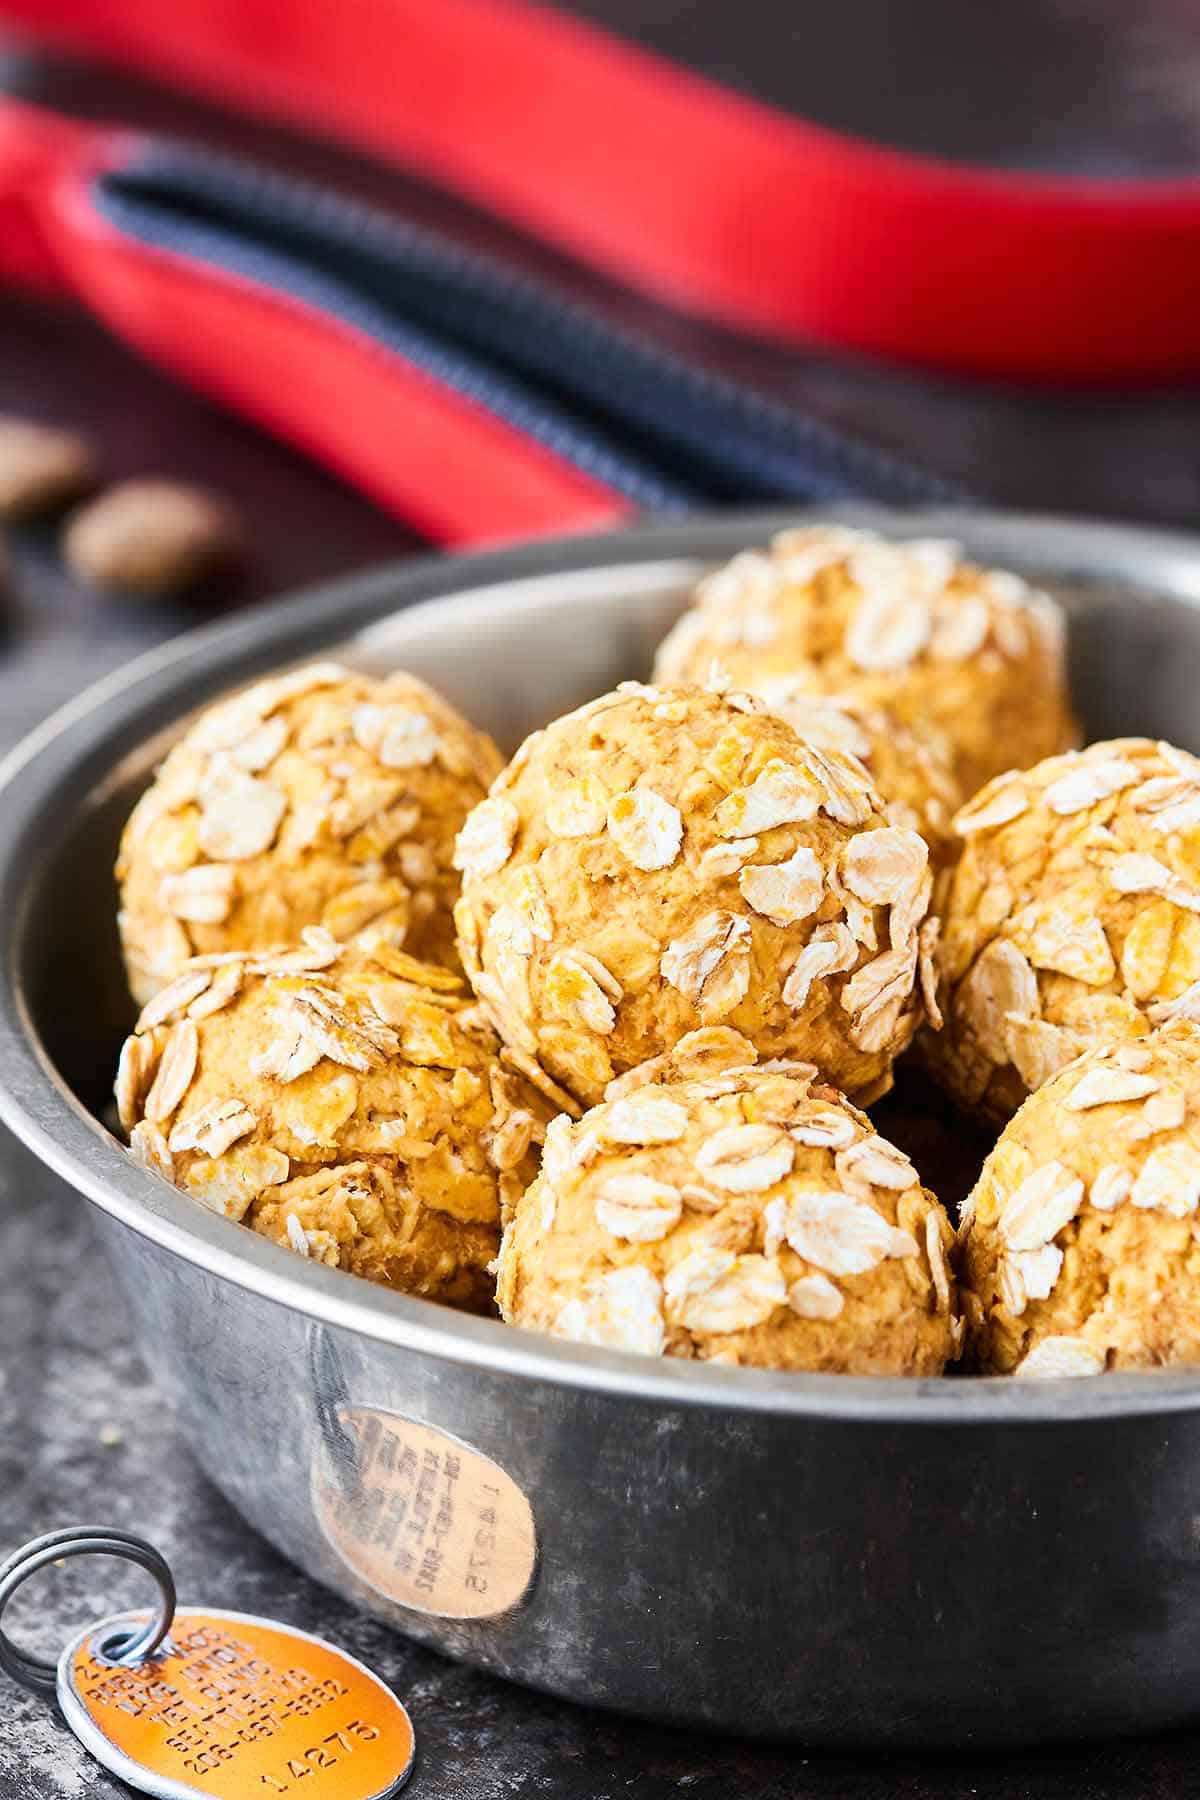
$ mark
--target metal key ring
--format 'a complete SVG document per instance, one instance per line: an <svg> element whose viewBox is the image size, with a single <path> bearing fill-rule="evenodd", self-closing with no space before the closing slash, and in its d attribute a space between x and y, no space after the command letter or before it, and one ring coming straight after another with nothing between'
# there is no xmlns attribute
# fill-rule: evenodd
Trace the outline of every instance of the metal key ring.
<svg viewBox="0 0 1200 1800"><path fill-rule="evenodd" d="M156 1650L170 1629L176 1606L176 1590L170 1568L158 1550L144 1539L111 1528L76 1526L49 1533L30 1541L0 1564L0 1622L10 1598L38 1570L61 1559L85 1555L105 1555L131 1562L153 1575L159 1590L159 1607L146 1624L121 1643L118 1651L109 1650L109 1659L126 1665L140 1662ZM55 1694L57 1682L57 1668L18 1649L0 1627L0 1668L15 1680L38 1693Z"/></svg>

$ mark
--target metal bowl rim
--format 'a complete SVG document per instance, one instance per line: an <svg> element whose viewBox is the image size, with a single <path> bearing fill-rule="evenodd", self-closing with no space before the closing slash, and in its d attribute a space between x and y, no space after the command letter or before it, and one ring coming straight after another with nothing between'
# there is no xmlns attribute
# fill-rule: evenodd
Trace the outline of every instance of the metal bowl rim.
<svg viewBox="0 0 1200 1800"><path fill-rule="evenodd" d="M716 1367L571 1345L451 1311L313 1264L213 1214L139 1167L70 1092L45 1053L27 1008L17 956L16 915L7 909L0 951L0 1118L39 1158L105 1212L198 1269L322 1322L383 1343L523 1379L592 1389L677 1407L897 1424L1032 1425L1192 1410L1200 1404L1200 1369L1111 1375L1091 1381L833 1376ZM743 512L610 534L554 540L462 556L420 558L322 585L279 603L185 633L98 682L51 715L0 763L0 880L19 881L12 872L50 798L67 791L71 772L151 703L174 695L176 717L221 688L281 663L329 650L391 613L413 604L478 604L479 590L532 577L631 564L719 558L797 520L806 509ZM954 535L982 529L1013 539L1009 559L1035 566L1050 552L1093 578L1104 567L1135 583L1154 565L1156 585L1200 607L1200 538L1180 533L1073 517L948 509L900 514L877 508L822 508L819 513L905 535Z"/></svg>

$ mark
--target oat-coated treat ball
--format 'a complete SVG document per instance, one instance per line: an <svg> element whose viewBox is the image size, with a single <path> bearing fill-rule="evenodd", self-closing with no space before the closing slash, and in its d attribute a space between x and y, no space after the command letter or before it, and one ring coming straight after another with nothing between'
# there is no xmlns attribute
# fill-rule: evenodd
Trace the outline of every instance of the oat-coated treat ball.
<svg viewBox="0 0 1200 1800"><path fill-rule="evenodd" d="M957 1350L958 1323L946 1255L953 1235L943 1208L922 1186L912 1164L808 1064L753 1066L753 1046L725 1027L708 1027L682 1040L675 1052L621 1079L605 1101L573 1124L563 1116L549 1126L541 1174L520 1202L502 1241L498 1298L508 1322L586 1343L642 1352L777 1368L880 1374L938 1374Z"/></svg>
<svg viewBox="0 0 1200 1800"><path fill-rule="evenodd" d="M658 689L629 684L532 736L464 825L457 844L464 891L456 912L463 965L506 1042L587 1105L599 1101L608 1082L702 1025L724 1023L744 1033L764 1056L801 1055L859 1099L885 1090L893 1061L912 1037L921 1007L914 993L931 882L926 843L915 833L888 823L860 763L804 744L786 723L750 700L689 687Z"/></svg>
<svg viewBox="0 0 1200 1800"><path fill-rule="evenodd" d="M475 1006L468 1006L460 978L380 943L371 950L340 946L325 931L309 927L299 948L243 960L230 955L194 958L148 1005L122 1052L117 1084L118 1109L136 1157L212 1209L308 1256L407 1292L478 1310L491 1303L502 1207L512 1205L537 1170L532 1141L540 1137L547 1108L502 1058L495 1037Z"/></svg>
<svg viewBox="0 0 1200 1800"><path fill-rule="evenodd" d="M960 1237L960 1264L973 1362L986 1371L1038 1376L1095 1374L1102 1370L1200 1361L1200 1029L1180 1019L1133 1043L1091 1051L1061 1071L1026 1102L1003 1133L966 1205Z"/></svg>
<svg viewBox="0 0 1200 1800"><path fill-rule="evenodd" d="M893 821L919 832L928 842L935 862L944 862L955 844L950 822L962 799L943 753L884 708L852 694L834 695L814 694L801 676L774 676L757 683L754 690L772 712L779 714L807 741L823 750L838 750L863 762Z"/></svg>
<svg viewBox="0 0 1200 1800"><path fill-rule="evenodd" d="M814 694L850 694L888 710L944 756L964 798L1003 769L1027 766L1075 741L1064 677L1062 616L1053 601L1010 572L984 570L958 560L958 546L935 539L891 544L872 533L835 526L810 526L780 533L766 552L747 551L700 584L693 606L660 647L654 675L661 680L706 680L715 661L738 686L754 691L782 676L805 682Z"/></svg>
<svg viewBox="0 0 1200 1800"><path fill-rule="evenodd" d="M927 1038L926 1051L932 1071L958 1102L1000 1123L1012 1114L1025 1097L1085 1050L1139 1037L1176 1013L1200 1013L1200 761L1168 745L1131 738L1098 744L991 782L955 819L964 848L943 902L939 965L944 1030Z"/></svg>
<svg viewBox="0 0 1200 1800"><path fill-rule="evenodd" d="M454 964L451 910L459 888L452 862L455 834L502 764L495 747L422 682L404 673L377 680L323 662L268 679L207 709L170 753L126 825L116 868L121 890L120 928L131 989L143 1004L193 955L292 944L306 925L321 925L343 942L368 932L425 958Z"/></svg>

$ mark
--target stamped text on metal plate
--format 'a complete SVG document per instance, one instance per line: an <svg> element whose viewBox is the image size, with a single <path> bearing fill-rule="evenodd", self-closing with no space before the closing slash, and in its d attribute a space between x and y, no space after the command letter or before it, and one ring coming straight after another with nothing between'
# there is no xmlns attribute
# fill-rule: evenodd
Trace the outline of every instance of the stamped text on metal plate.
<svg viewBox="0 0 1200 1800"><path fill-rule="evenodd" d="M492 1618L513 1608L527 1593L534 1575L537 1552L535 1526L529 1502L511 1477L493 1461L447 1433L382 1409L346 1406L336 1416L355 1447L357 1479L349 1486L328 1466L315 1471L314 1500L318 1520L332 1546L349 1568L376 1591L413 1610L437 1617L463 1620Z"/></svg>
<svg viewBox="0 0 1200 1800"><path fill-rule="evenodd" d="M238 1613L185 1608L176 1611L169 1637L157 1653L128 1668L105 1660L99 1650L147 1615L129 1614L90 1626L66 1647L58 1667L58 1698L68 1724L92 1754L123 1781L162 1800L241 1800L298 1793L307 1800L384 1800L401 1788L412 1766L414 1739L407 1713L390 1689L359 1662L327 1643L268 1620Z"/></svg>

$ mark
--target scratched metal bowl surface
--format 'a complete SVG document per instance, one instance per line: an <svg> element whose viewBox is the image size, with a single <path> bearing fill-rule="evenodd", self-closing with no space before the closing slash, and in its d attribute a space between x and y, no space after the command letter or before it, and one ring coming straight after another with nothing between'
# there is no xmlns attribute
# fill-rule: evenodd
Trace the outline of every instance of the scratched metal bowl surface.
<svg viewBox="0 0 1200 1800"><path fill-rule="evenodd" d="M1200 1371L1036 1383L808 1377L643 1359L563 1344L455 1314L309 1263L214 1215L132 1164L102 1123L117 1047L131 1013L119 966L111 866L121 823L184 715L232 684L321 652L373 670L412 667L505 742L624 677L640 674L697 572L797 516L738 515L376 571L176 641L86 692L37 731L0 771L0 1115L94 1207L148 1357L205 1468L251 1523L305 1570L422 1641L520 1682L648 1717L760 1735L845 1743L1007 1741L1157 1727L1200 1716ZM954 535L976 556L1031 573L1070 607L1073 683L1091 736L1145 731L1200 750L1200 540L1081 521L951 512L901 516L850 514L903 535Z"/></svg>

